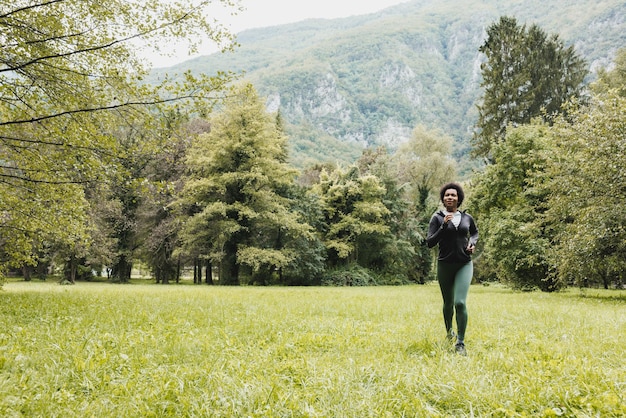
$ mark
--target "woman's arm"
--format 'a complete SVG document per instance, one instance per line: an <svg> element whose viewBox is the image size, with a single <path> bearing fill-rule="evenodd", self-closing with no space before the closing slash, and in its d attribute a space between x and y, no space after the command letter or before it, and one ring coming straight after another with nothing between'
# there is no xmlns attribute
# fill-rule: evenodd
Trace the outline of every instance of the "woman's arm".
<svg viewBox="0 0 626 418"><path fill-rule="evenodd" d="M431 219L429 224L429 228L427 238L427 244L429 248L431 248L438 244L441 240L443 231L445 226L441 218L435 214L431 217Z"/></svg>
<svg viewBox="0 0 626 418"><path fill-rule="evenodd" d="M474 220L470 215L470 225L469 230L470 236L468 246L475 246L479 238L478 229Z"/></svg>

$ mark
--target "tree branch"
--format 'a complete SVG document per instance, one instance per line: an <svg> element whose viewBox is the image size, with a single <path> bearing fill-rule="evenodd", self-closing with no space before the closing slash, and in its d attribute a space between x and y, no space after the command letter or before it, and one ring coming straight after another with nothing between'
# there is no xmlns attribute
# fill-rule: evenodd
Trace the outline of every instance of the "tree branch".
<svg viewBox="0 0 626 418"><path fill-rule="evenodd" d="M67 185L74 184L79 185L93 183L97 179L73 180L38 180L22 176L0 173L0 178L5 179L12 179L17 180L28 183L35 184L63 185ZM12 187L15 187L15 185L4 180L0 180L0 182L4 183Z"/></svg>
<svg viewBox="0 0 626 418"><path fill-rule="evenodd" d="M0 69L0 73L20 70L45 60L68 57L79 54L87 53L109 48L117 44L121 44L134 39L146 37L148 35L162 30L166 28L185 21L190 16L192 12L200 8L200 5L182 14L179 18L167 21L158 26L139 32L133 34L123 38L115 39L110 42L71 51L65 53L51 54L35 58L19 65L13 66L5 62L7 68ZM67 34L62 36L52 37L45 39L39 39L30 43L48 43L53 40L59 40L67 38L78 37L88 31L71 34ZM66 0L54 0L49 2L38 5L23 8L24 11L35 7L45 6ZM0 18L4 17L0 14ZM8 16L8 13L3 16Z"/></svg>
<svg viewBox="0 0 626 418"><path fill-rule="evenodd" d="M187 95L179 96L172 98L147 101L128 102L114 105L104 106L93 108L78 109L65 111L53 114L36 117L29 119L25 119L0 122L0 126L18 125L21 124L38 122L63 116L84 113L111 110L134 106L145 106L161 104L188 99L198 98L200 95L189 94Z"/></svg>

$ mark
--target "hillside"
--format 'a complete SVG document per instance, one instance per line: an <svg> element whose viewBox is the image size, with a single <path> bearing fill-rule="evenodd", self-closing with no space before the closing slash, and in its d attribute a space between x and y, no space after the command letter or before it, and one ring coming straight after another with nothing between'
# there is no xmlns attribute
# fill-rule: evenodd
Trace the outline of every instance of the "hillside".
<svg viewBox="0 0 626 418"><path fill-rule="evenodd" d="M574 45L578 53L587 60L591 71L610 64L616 50L626 44L626 4L621 0L526 1L514 0L453 0L447 1L413 0L373 14L333 20L308 20L293 24L250 30L238 34L239 47L233 53L209 55L184 62L173 67L154 70L153 77L189 70L211 74L219 70L241 71L266 99L269 110L280 110L288 124L294 164L300 167L314 161L333 159L346 162L358 156L363 147L383 144L393 147L406 140L417 123L440 129L455 139L457 157L466 163L472 128L476 119L475 104L480 95L480 55L477 50L484 40L485 28L504 15L513 16L521 23L537 24L550 34L556 33L568 45Z"/></svg>

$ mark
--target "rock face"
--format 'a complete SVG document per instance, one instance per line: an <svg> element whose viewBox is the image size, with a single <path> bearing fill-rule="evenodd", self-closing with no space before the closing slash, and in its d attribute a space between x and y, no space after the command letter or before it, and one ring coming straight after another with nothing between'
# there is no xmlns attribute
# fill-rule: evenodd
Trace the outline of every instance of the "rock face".
<svg viewBox="0 0 626 418"><path fill-rule="evenodd" d="M591 71L608 66L618 48L626 44L626 4L621 0L608 0L600 3L580 0L551 2L454 0L446 2L417 0L399 5L374 14L334 20L309 20L294 24L245 31L238 35L239 48L232 55L216 54L188 61L170 69L210 73L216 70L245 71L245 79L253 83L261 95L267 97L267 106L270 111L280 110L293 143L314 138L327 137L357 147L384 145L392 148L407 140L416 124L440 129L455 139L457 155L467 153L476 114L476 103L480 96L481 58L478 49L485 37L485 28L504 15L513 16L522 24L538 24L547 34L557 34L566 45L574 45L578 54L587 60Z"/></svg>

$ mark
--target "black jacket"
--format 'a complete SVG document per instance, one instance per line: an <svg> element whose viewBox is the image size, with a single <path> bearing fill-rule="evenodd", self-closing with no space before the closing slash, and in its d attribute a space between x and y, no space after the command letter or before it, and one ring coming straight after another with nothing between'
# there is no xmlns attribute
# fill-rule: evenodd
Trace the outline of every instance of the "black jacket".
<svg viewBox="0 0 626 418"><path fill-rule="evenodd" d="M460 225L456 228L451 221L444 225L444 212L440 210L431 217L427 239L427 244L430 249L439 243L439 253L438 260L443 262L452 263L465 263L471 261L471 255L466 252L469 243L475 245L478 239L478 230L472 216L462 211Z"/></svg>

